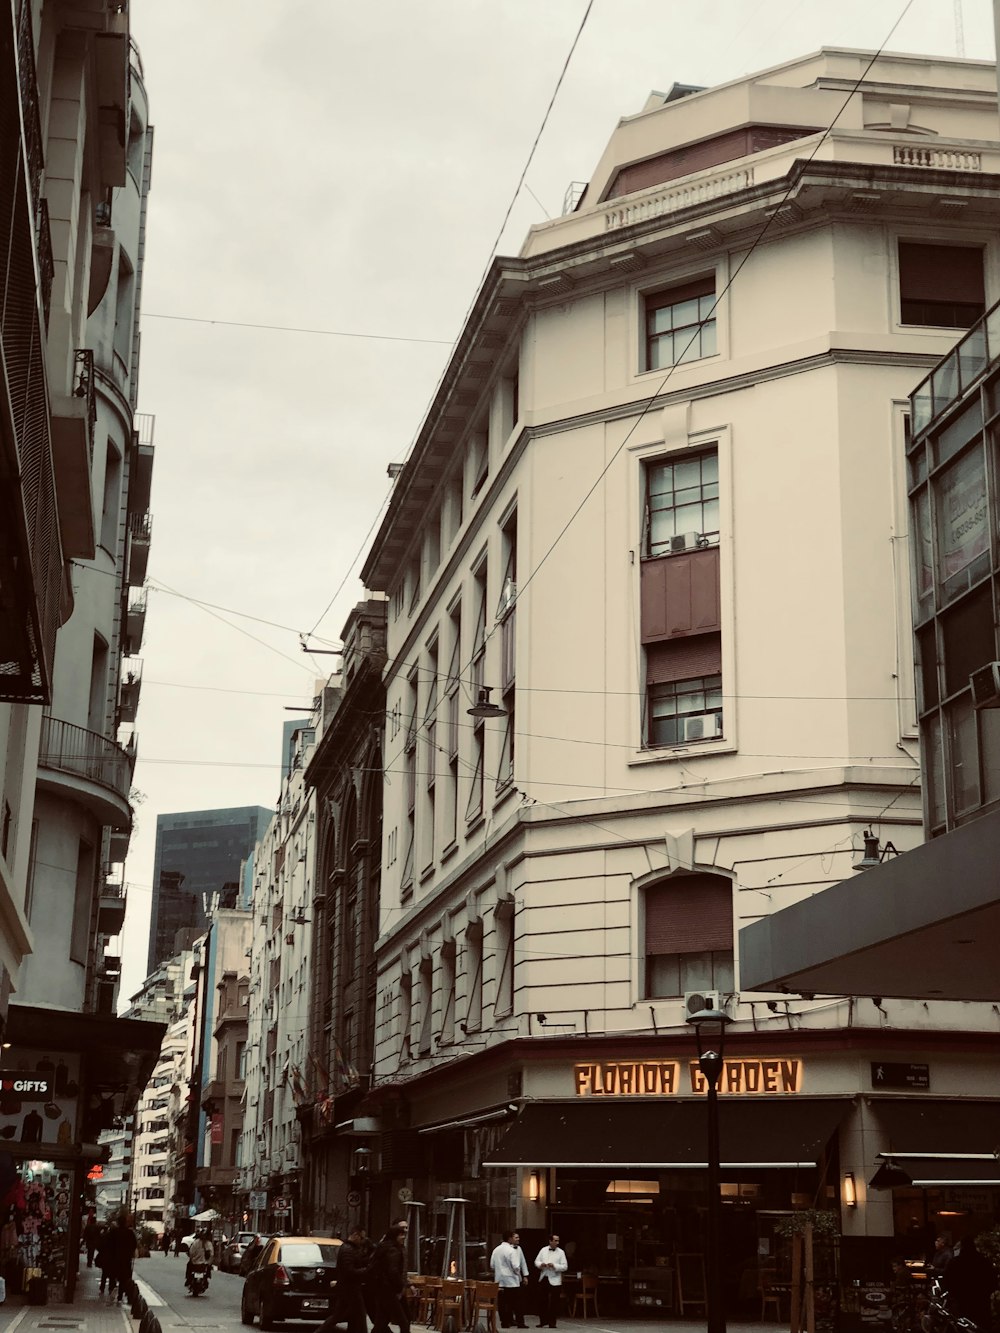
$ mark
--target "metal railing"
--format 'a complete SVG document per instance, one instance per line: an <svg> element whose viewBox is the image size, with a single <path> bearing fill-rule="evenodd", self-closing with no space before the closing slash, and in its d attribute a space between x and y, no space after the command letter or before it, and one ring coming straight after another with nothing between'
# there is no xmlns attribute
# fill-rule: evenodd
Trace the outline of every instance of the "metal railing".
<svg viewBox="0 0 1000 1333"><path fill-rule="evenodd" d="M127 800L131 784L134 759L114 742L103 736L76 725L50 717L43 717L39 761L41 767L69 773L95 782Z"/></svg>
<svg viewBox="0 0 1000 1333"><path fill-rule="evenodd" d="M151 536L152 516L148 511L140 514L133 514L129 516L129 531L133 539L144 540L149 540Z"/></svg>
<svg viewBox="0 0 1000 1333"><path fill-rule="evenodd" d="M74 358L74 370L73 395L86 401L89 427L91 454L97 415L95 367L93 351L89 349L77 349Z"/></svg>
<svg viewBox="0 0 1000 1333"><path fill-rule="evenodd" d="M48 205L47 200L42 199L38 208L36 226L36 238L39 266L42 306L46 333L48 332L51 303L51 295L54 276L54 262Z"/></svg>
<svg viewBox="0 0 1000 1333"><path fill-rule="evenodd" d="M42 174L44 165L42 131L34 56L34 44L29 0L21 0L17 21L17 59L26 153L33 214L37 217L39 206Z"/></svg>
<svg viewBox="0 0 1000 1333"><path fill-rule="evenodd" d="M912 436L916 437L964 393L1000 356L1000 302L979 319L910 395Z"/></svg>

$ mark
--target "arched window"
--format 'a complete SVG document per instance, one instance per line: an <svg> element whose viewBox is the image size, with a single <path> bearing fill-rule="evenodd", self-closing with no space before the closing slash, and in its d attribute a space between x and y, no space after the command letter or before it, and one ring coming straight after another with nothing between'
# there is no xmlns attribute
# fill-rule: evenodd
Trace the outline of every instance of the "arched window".
<svg viewBox="0 0 1000 1333"><path fill-rule="evenodd" d="M704 990L731 993L734 989L733 917L732 888L729 880L721 876L691 873L674 875L645 889L643 896L644 922L645 994L647 998L673 997Z"/></svg>

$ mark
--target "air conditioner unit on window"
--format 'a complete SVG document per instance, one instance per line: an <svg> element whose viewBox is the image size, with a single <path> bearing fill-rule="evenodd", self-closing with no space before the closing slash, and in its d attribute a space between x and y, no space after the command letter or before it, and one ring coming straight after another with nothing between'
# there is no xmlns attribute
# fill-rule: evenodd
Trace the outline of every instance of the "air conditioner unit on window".
<svg viewBox="0 0 1000 1333"><path fill-rule="evenodd" d="M702 534L694 531L670 537L670 547L671 553L681 552L696 549L704 544Z"/></svg>
<svg viewBox="0 0 1000 1333"><path fill-rule="evenodd" d="M703 991L685 992L684 999L684 1018L686 1019L704 1010L717 1010L721 1008L721 997L717 992Z"/></svg>
<svg viewBox="0 0 1000 1333"><path fill-rule="evenodd" d="M970 679L974 708L995 708L1000 707L1000 662L993 661L971 673Z"/></svg>
<svg viewBox="0 0 1000 1333"><path fill-rule="evenodd" d="M711 713L679 718L679 743L698 741L720 737L723 733L721 714Z"/></svg>

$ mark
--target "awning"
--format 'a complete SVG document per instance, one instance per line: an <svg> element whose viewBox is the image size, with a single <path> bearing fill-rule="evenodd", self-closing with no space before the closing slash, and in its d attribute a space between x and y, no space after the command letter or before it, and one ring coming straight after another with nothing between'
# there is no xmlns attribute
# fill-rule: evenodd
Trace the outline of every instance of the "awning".
<svg viewBox="0 0 1000 1333"><path fill-rule="evenodd" d="M906 1173L912 1186L923 1188L964 1187L1000 1187L1000 1102L941 1100L895 1100L872 1102L881 1132L879 1157L891 1165L893 1172ZM876 1188L890 1188L907 1183L904 1179L887 1178L884 1185L875 1185L878 1173L871 1185Z"/></svg>
<svg viewBox="0 0 1000 1333"><path fill-rule="evenodd" d="M995 1157L1000 1149L1000 1101L951 1100L908 1097L904 1100L873 1099L871 1105L881 1129L879 1148L882 1155L901 1161L909 1157L934 1158Z"/></svg>
<svg viewBox="0 0 1000 1333"><path fill-rule="evenodd" d="M907 1161L903 1168L911 1172L914 1186L926 1188L953 1187L1000 1187L1000 1160L995 1159L991 1161L950 1159L942 1160L923 1160L917 1161Z"/></svg>
<svg viewBox="0 0 1000 1333"><path fill-rule="evenodd" d="M483 1165L490 1167L542 1166L614 1168L705 1169L707 1165L707 1130L706 1103L701 1100L530 1102L524 1105L517 1121ZM852 1098L805 1098L797 1096L780 1099L720 1099L720 1161L724 1168L775 1168L816 1167L844 1115L852 1106Z"/></svg>

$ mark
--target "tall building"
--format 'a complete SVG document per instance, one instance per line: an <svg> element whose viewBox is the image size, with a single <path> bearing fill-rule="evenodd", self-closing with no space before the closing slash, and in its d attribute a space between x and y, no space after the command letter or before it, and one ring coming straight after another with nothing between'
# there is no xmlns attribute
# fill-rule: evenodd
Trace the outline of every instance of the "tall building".
<svg viewBox="0 0 1000 1333"><path fill-rule="evenodd" d="M338 684L323 692L317 739L305 776L307 785L315 789L317 866L312 900L313 930L309 1006L309 1059L299 1117L303 1151L303 1223L319 1233L350 1220L370 1223L366 1216L345 1217L344 1204L357 1163L366 1159L354 1150L370 1150L370 1140L361 1142L343 1132L370 1087L374 1055L376 982L374 944L378 933L382 803L382 728L377 723L384 713L384 688L386 602L369 597L354 607L342 632L343 658ZM365 1193L362 1188L357 1209L364 1209Z"/></svg>
<svg viewBox="0 0 1000 1333"><path fill-rule="evenodd" d="M132 822L131 788L142 619L152 457L152 419L138 415L138 321L153 138L141 61L130 35L127 2L16 0L0 23L4 217L0 269L4 393L0 410L0 586L0 909L0 1017L5 1017L3 1075L29 1075L35 1101L9 1097L0 1111L5 1148L14 1158L26 1197L53 1217L44 1237L29 1221L38 1211L30 1205L16 1246L25 1266L40 1269L54 1298L72 1297L78 1260L79 1199L102 1133L127 1120L152 1067L162 1030L154 1023L114 1018L121 959L113 942L121 928L126 900L121 872Z"/></svg>
<svg viewBox="0 0 1000 1333"><path fill-rule="evenodd" d="M152 974L160 962L174 954L177 932L190 932L186 944L205 931L213 896L234 887L231 906L238 900L242 866L272 818L272 810L255 806L159 815L157 819L149 950L147 972Z"/></svg>
<svg viewBox="0 0 1000 1333"><path fill-rule="evenodd" d="M254 852L254 890L248 931L250 946L245 1075L246 1106L242 1121L242 1142L237 1189L244 1209L251 1209L251 1195L266 1202L263 1208L253 1205L251 1226L294 1232L302 1223L302 1161L299 1107L304 1103L316 1055L309 1043L309 980L314 960L313 890L316 847L315 793L306 787L305 774L315 743L315 718L299 724L283 775L278 808Z"/></svg>
<svg viewBox="0 0 1000 1333"><path fill-rule="evenodd" d="M715 89L677 87L621 121L574 211L532 229L518 257L496 259L472 307L360 576L389 597L384 796L373 1089L344 1133L381 1132L375 1206L388 1212L403 1189L428 1202L426 1232L442 1234L444 1197L468 1199L468 1233L480 1243L512 1224L531 1239L553 1229L573 1242L573 1266L614 1277L624 1302L649 1303L633 1273L655 1272L666 1303L679 1258L704 1250L705 1109L688 1016L709 1005L731 1016L723 1091L722 1142L727 1300L758 1299L789 1253L775 1218L806 1201L838 1214L847 1281L868 1277L870 1256L920 1247L928 1224L911 1199L862 1190L888 1140L921 1113L924 1071L954 1110L951 1151L999 1091L991 1005L893 1000L873 989L824 998L752 989L743 980L738 928L849 876L869 829L903 853L922 839L908 557L908 397L915 383L997 296L996 87L992 64L827 50ZM1000 1198L951 1184L949 1197L971 1217L991 1216Z"/></svg>

